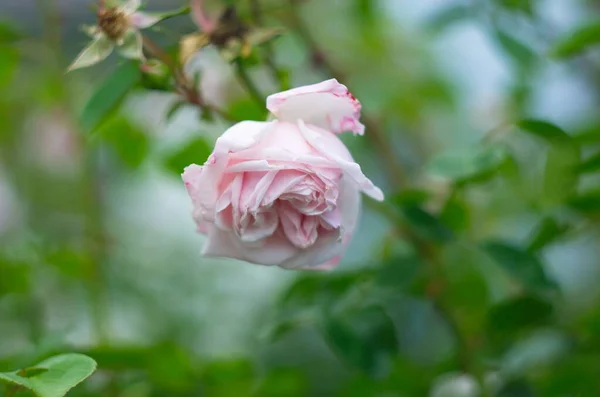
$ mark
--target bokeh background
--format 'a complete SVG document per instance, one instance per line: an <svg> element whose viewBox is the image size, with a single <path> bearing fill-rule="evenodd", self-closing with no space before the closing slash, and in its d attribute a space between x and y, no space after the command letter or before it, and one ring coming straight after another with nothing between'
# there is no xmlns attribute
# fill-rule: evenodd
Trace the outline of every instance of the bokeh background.
<svg viewBox="0 0 600 397"><path fill-rule="evenodd" d="M600 3L593 0L209 0L206 5L214 16L228 3L249 23L286 28L282 36L257 50L248 72L263 95L336 76L362 102L367 135L343 138L367 175L387 193L384 205L364 199L361 225L341 265L333 272L310 274L199 256L204 237L195 233L190 202L179 175L188 163L203 163L215 139L231 124L217 117L207 119L193 106L173 107L178 98L142 76L136 66L113 57L97 66L65 75L64 69L87 42L79 25L95 23L92 3L81 0L1 0L0 5L0 372L17 369L59 352L82 352L96 359L100 370L68 395L133 397L184 396L530 397L600 397L600 235L600 52L590 44L600 41ZM200 72L199 86L204 99L242 118L262 119L265 115L241 85L234 70L214 48L205 48L185 66L188 73ZM186 14L146 33L170 49L181 36L197 29ZM184 0L148 0L148 10L170 10L184 5Z"/></svg>

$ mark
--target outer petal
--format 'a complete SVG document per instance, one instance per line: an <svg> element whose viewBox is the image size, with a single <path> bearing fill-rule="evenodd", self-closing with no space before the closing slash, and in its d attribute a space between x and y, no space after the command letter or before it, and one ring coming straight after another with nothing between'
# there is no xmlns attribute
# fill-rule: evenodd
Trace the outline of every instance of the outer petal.
<svg viewBox="0 0 600 397"><path fill-rule="evenodd" d="M140 0L119 0L120 4L119 8L124 12L127 14L131 14L138 10L140 8L142 1Z"/></svg>
<svg viewBox="0 0 600 397"><path fill-rule="evenodd" d="M238 259L256 264L271 266L279 265L295 255L298 250L290 244L287 239L277 234L266 239L262 245L258 246L254 246L244 245L234 233L230 231L223 231L211 225L209 231L207 240L202 251L202 255L210 257L225 257Z"/></svg>
<svg viewBox="0 0 600 397"><path fill-rule="evenodd" d="M281 120L295 122L303 119L306 123L315 125L335 133L350 131L362 135L364 131L364 125L359 122L361 107L360 102L348 91L347 87L341 84L334 78L320 83L293 89L272 95L267 98L267 108Z"/></svg>
<svg viewBox="0 0 600 397"><path fill-rule="evenodd" d="M109 38L104 35L100 35L93 41L79 54L75 60L69 67L67 71L71 71L77 69L91 66L107 58L113 50L114 46L113 42Z"/></svg>
<svg viewBox="0 0 600 397"><path fill-rule="evenodd" d="M119 53L125 58L134 59L144 59L143 50L142 36L140 32L135 29L129 29L123 38L123 42L118 48Z"/></svg>
<svg viewBox="0 0 600 397"><path fill-rule="evenodd" d="M260 140L263 134L272 123L266 122L244 121L229 128L216 142L214 151L202 167L193 164L185 168L182 176L193 202L195 209L205 221L214 221L215 205L219 198L219 183L228 164L230 153L234 153L256 145Z"/></svg>
<svg viewBox="0 0 600 397"><path fill-rule="evenodd" d="M141 12L135 12L129 16L129 20L132 25L138 29L144 29L149 27L159 22L160 18L156 16L147 13Z"/></svg>
<svg viewBox="0 0 600 397"><path fill-rule="evenodd" d="M384 199L383 192L370 181L362 172L361 167L350 158L350 160L337 153L343 152L338 146L345 146L336 136L329 132L312 126L307 126L302 120L298 120L298 124L307 142L324 156L334 160L345 175L356 183L360 190L374 199L380 201ZM347 154L347 149L344 148Z"/></svg>

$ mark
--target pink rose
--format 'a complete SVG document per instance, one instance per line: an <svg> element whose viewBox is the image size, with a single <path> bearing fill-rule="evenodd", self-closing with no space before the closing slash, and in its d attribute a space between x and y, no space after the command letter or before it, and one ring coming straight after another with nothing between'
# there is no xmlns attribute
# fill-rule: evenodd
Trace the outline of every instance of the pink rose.
<svg viewBox="0 0 600 397"><path fill-rule="evenodd" d="M192 164L184 169L183 178L194 207L193 215L200 231L208 236L202 253L207 256L229 257L264 265L273 265L293 269L330 269L338 263L355 230L359 213L361 191L377 200L383 200L383 193L366 177L336 134L349 130L361 135L365 128L359 121L361 104L344 87L334 79L317 84L298 88L267 97L267 107L277 119L269 122L244 121L232 126L217 140L214 151L203 166Z"/></svg>

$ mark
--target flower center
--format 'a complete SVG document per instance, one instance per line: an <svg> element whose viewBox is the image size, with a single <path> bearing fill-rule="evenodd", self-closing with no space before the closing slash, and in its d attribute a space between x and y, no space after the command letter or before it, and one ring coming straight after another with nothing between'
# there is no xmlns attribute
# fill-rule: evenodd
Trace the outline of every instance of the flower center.
<svg viewBox="0 0 600 397"><path fill-rule="evenodd" d="M129 27L129 22L126 14L122 11L115 7L109 8L98 13L98 26L111 40L116 40L122 37Z"/></svg>

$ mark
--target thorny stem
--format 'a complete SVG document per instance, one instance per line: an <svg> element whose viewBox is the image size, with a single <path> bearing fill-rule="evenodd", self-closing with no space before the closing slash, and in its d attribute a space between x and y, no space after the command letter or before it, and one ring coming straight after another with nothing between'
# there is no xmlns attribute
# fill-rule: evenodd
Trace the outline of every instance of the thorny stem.
<svg viewBox="0 0 600 397"><path fill-rule="evenodd" d="M379 122L367 114L362 117L367 131L365 137L370 140L372 144L381 156L383 162L385 163L388 176L393 183L395 188L398 189L406 185L406 180L403 169L393 148L387 141L384 131L379 127ZM299 36L304 42L309 51L315 66L320 68L327 74L341 81L345 81L345 74L333 65L312 35L309 29L305 24L297 7L297 0L289 0L291 10L290 15L292 24Z"/></svg>
<svg viewBox="0 0 600 397"><path fill-rule="evenodd" d="M210 109L224 119L231 122L237 122L242 121L227 112L214 106L204 103L197 89L188 79L183 72L178 64L156 43L147 36L143 36L143 46L148 52L161 61L170 69L175 79L177 92L188 102L195 105L201 109Z"/></svg>
<svg viewBox="0 0 600 397"><path fill-rule="evenodd" d="M248 74L246 69L241 60L235 60L235 66L236 74L240 82L244 86L246 90L261 109L265 106L265 99L256 86Z"/></svg>

